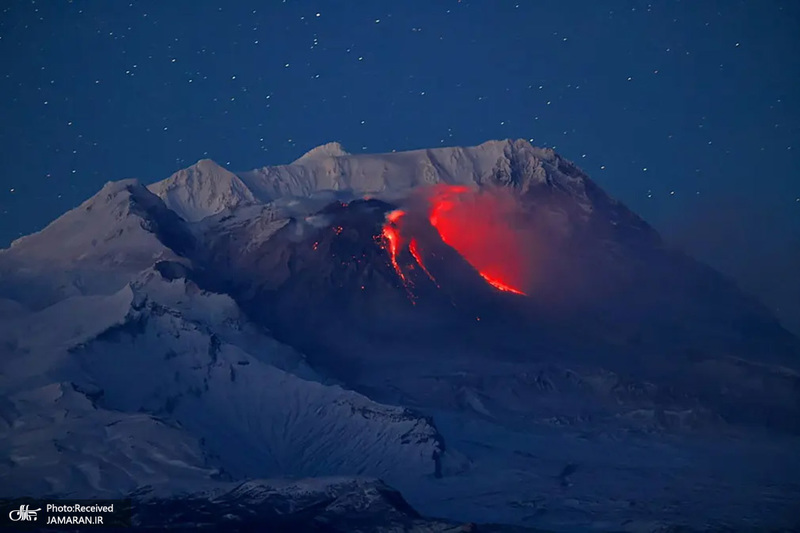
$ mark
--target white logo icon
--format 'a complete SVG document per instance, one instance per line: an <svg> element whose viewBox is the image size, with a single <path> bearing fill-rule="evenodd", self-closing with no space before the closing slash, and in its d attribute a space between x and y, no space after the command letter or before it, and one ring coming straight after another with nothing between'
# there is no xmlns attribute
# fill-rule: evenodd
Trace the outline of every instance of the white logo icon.
<svg viewBox="0 0 800 533"><path fill-rule="evenodd" d="M41 508L33 510L29 509L29 505L21 505L19 510L13 510L9 512L9 517L11 521L37 521L37 512L42 510Z"/></svg>

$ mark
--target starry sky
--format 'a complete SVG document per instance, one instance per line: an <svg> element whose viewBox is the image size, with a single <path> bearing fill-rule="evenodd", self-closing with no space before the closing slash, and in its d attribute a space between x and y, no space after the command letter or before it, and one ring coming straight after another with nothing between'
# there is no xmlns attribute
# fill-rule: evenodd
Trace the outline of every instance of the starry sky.
<svg viewBox="0 0 800 533"><path fill-rule="evenodd" d="M730 275L779 314L786 324L800 331L800 89L800 2L789 0L596 1L592 0L347 0L304 1L118 0L3 0L0 15L0 246L36 230L96 192L105 182L134 176L149 184L207 156L235 171L290 162L318 144L338 140L352 153L477 144L489 139L522 138L553 148L575 162L608 191L657 227L668 239Z"/></svg>

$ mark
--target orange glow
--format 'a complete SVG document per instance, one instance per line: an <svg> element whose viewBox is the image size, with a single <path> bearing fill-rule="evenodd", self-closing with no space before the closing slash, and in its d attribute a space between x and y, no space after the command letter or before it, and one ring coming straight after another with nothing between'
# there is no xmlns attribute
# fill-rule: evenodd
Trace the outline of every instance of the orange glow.
<svg viewBox="0 0 800 533"><path fill-rule="evenodd" d="M404 284L408 282L400 266L397 259L400 247L400 234L396 223L406 214L400 210L391 211L387 216L387 223L384 225L382 234L387 245L390 256L391 264Z"/></svg>
<svg viewBox="0 0 800 533"><path fill-rule="evenodd" d="M488 275L480 271L480 275L491 285L497 289L504 292L508 292L520 295L524 295L526 294L497 280L492 278Z"/></svg>
<svg viewBox="0 0 800 533"><path fill-rule="evenodd" d="M388 222L395 224L406 214L403 210L398 209L388 213L386 217Z"/></svg>
<svg viewBox="0 0 800 533"><path fill-rule="evenodd" d="M429 222L438 232L442 240L461 254L464 259L472 265L489 284L501 291L521 295L526 295L520 288L524 286L527 266L526 256L522 249L519 236L506 218L509 208L500 197L473 190L465 186L454 186L441 184L435 187L430 197Z"/></svg>
<svg viewBox="0 0 800 533"><path fill-rule="evenodd" d="M526 286L530 273L530 252L525 250L526 239L514 226L512 220L515 206L510 198L494 193L475 190L465 186L438 185L432 188L427 196L427 211L425 215L432 227L436 229L442 241L460 254L480 275L486 282L498 291L519 295L527 295L521 288ZM405 210L397 209L386 214L381 236L382 242L390 257L391 265L408 291L412 284L403 268L399 256L406 246L410 255L426 276L438 286L438 282L427 267L416 236L407 234L411 228L404 221L404 217L410 216L415 217L413 209L410 215ZM406 271L414 266L406 263Z"/></svg>

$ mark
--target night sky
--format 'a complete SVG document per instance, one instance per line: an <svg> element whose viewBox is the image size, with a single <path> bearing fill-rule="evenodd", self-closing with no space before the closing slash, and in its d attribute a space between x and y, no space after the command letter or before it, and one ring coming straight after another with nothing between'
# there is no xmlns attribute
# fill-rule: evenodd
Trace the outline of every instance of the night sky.
<svg viewBox="0 0 800 533"><path fill-rule="evenodd" d="M647 219L672 241L737 278L746 289L756 293L791 326L800 330L800 81L800 1L702 1L426 0L414 1L130 1L3 0L0 16L0 163L0 246L35 230L96 192L105 182L134 176L149 184L207 156L235 171L291 161L316 145L337 139L352 153L477 144L489 139L528 138L536 145L549 146L576 163L609 192Z"/></svg>

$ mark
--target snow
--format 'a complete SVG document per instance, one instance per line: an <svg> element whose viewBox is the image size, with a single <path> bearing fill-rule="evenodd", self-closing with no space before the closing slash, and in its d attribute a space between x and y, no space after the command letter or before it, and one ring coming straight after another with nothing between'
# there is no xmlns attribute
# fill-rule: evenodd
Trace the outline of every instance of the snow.
<svg viewBox="0 0 800 533"><path fill-rule="evenodd" d="M511 176L512 170L522 173L524 181L515 185L524 193L551 180L555 188L579 199L584 211L591 212L593 203L584 189L585 175L572 165L564 162L550 149L534 147L522 139L490 141L474 147L449 147L377 154L349 154L336 142L318 146L288 165L270 166L234 174L210 160L203 160L149 187L166 205L188 221L196 221L246 205L305 200L338 194L343 198L355 198L367 195L389 200L404 196L413 187L443 183L476 186L492 183L495 178L503 179Z"/></svg>
<svg viewBox="0 0 800 533"><path fill-rule="evenodd" d="M216 214L224 210L255 203L256 199L244 183L235 175L211 160L205 159L190 167L179 171L168 178L149 187L150 190L164 201L165 205L177 213L185 220L192 222L198 221L208 216Z"/></svg>
<svg viewBox="0 0 800 533"><path fill-rule="evenodd" d="M485 520L488 512L492 521L520 524L552 531L577 530L652 531L654 526L683 525L700 530L715 529L723 523L735 529L745 524L796 524L792 511L797 494L796 477L800 463L795 450L800 443L797 437L767 435L731 436L720 442L719 435L688 438L671 435L650 436L620 432L593 434L571 428L550 428L533 424L516 430L463 414L441 411L433 414L449 443L471 456L472 467L459 476L450 476L405 493L410 504L424 514L475 521ZM743 521L743 509L747 509L748 521ZM562 472L573 470L565 479Z"/></svg>
<svg viewBox="0 0 800 533"><path fill-rule="evenodd" d="M685 523L695 527L793 524L787 513L800 493L797 436L761 428L730 428L711 408L659 399L662 390L620 363L625 355L644 365L651 353L613 354L596 347L555 349L544 341L531 342L517 360L505 353L514 339L486 336L477 341L426 346L426 334L438 328L438 311L414 315L416 337L391 346L379 339L359 339L356 331L337 331L351 349L329 359L354 370L333 377L311 364L305 355L250 319L223 287L198 286L209 249L236 258L267 251L279 234L298 246L333 223L333 216L316 214L331 203L367 196L402 198L413 187L437 183L508 186L558 223L566 234L580 223L608 223L643 239L607 238L609 256L624 269L628 246L657 242L645 223L598 188L580 170L553 152L519 140L498 140L471 147L453 147L385 154L348 155L337 142L319 146L291 164L233 173L206 159L146 188L133 179L106 184L99 193L37 233L18 240L0 254L0 458L0 496L58 494L118 496L136 490L168 495L201 491L211 499L233 493L244 499L279 494L291 508L311 494L347 495L331 504L331 512L368 508L384 486L370 478L378 477L400 490L418 511L457 520L494 521L553 529L642 529ZM691 360L687 347L676 343L668 361L687 357L673 381L707 391L731 383L775 409L796 405L797 361L765 349L756 362L724 353ZM703 321L712 312L726 317L759 316L707 272L696 282L730 296L698 310L681 301L698 338L741 338L740 330L713 329ZM166 261L182 266L168 280L159 273ZM306 309L296 317L299 330L315 309ZM597 324L570 325L578 337ZM544 188L560 201L539 204ZM652 381L667 372L653 363ZM281 257L291 272L291 257Z"/></svg>
<svg viewBox="0 0 800 533"><path fill-rule="evenodd" d="M4 371L0 377L0 389L7 393L46 384L55 369L67 368L75 364L67 350L95 336L103 331L125 320L133 298L132 292L128 286L109 296L76 296L67 298L38 312L19 316L0 325L0 344L5 345L9 351L5 354Z"/></svg>
<svg viewBox="0 0 800 533"><path fill-rule="evenodd" d="M309 151L295 161L295 163L315 158L334 157L340 157L349 155L340 143L336 142L331 142L316 147Z"/></svg>
<svg viewBox="0 0 800 533"><path fill-rule="evenodd" d="M473 184L489 176L497 161L503 157L503 150L509 146L508 142L492 141L473 148L446 148L377 154L323 156L319 154L310 158L302 158L289 165L268 167L238 174L263 201L288 196L307 196L319 190L352 191L356 196L371 195L382 196L406 191L412 187L425 184L446 183Z"/></svg>
<svg viewBox="0 0 800 533"><path fill-rule="evenodd" d="M160 260L183 261L179 255L160 241L158 236L148 228L154 217L171 214L160 200L135 180L125 180L117 182L109 182L97 194L57 219L41 231L14 241L9 249L0 250L0 294L30 309L41 309L67 297L96 294L111 294L117 291L140 272Z"/></svg>
<svg viewBox="0 0 800 533"><path fill-rule="evenodd" d="M244 318L229 296L204 292L185 280L166 281L150 270L115 295L70 298L4 328L3 334L14 348L4 357L0 384L11 402L3 417L11 422L0 443L12 459L0 468L0 478L12 480L18 495L66 488L81 493L120 493L142 484L163 483L175 476L204 479L211 475L208 457L237 477L344 475L358 473L397 479L433 475L436 467L434 456L442 452L437 431L428 420L404 408L378 404L357 393L319 381L299 353L259 333ZM156 422L166 416L171 422L168 429ZM81 446L82 439L92 440L91 446ZM147 446L133 447L138 441L149 442Z"/></svg>
<svg viewBox="0 0 800 533"><path fill-rule="evenodd" d="M98 408L70 382L56 382L13 395L9 399L10 405L0 406L0 418L11 421L10 427L0 432L0 454L7 459L0 464L0 496L17 497L24 495L60 494L81 497L122 495L144 484L164 484L175 485L209 479L219 471L207 466L207 459L197 439L156 417L141 413L124 413Z"/></svg>

